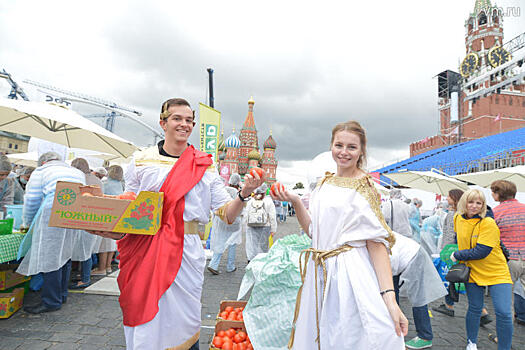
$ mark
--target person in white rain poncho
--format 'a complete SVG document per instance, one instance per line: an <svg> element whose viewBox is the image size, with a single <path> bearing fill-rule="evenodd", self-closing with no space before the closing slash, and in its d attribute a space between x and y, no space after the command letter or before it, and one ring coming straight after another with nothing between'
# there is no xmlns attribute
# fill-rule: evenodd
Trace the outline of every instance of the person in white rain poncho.
<svg viewBox="0 0 525 350"><path fill-rule="evenodd" d="M213 215L211 240L210 244L213 255L208 266L208 270L215 275L219 274L218 268L223 253L228 249L228 255L226 271L228 272L232 272L236 270L235 263L236 249L237 245L242 243L242 229L241 225L242 215L239 215L231 225L226 224L219 216ZM230 176L229 185L226 190L230 195L233 200L236 197L240 188L241 179L239 174L234 173Z"/></svg>
<svg viewBox="0 0 525 350"><path fill-rule="evenodd" d="M71 260L80 262L81 270L81 281L74 283L69 286L70 289L80 289L85 288L90 285L91 281L92 255L98 247L102 238L102 237L91 234L83 230L78 230L74 242L73 251ZM85 176L85 185L102 187L102 183L95 175L91 173L88 162L83 158L77 158L72 161L71 166L83 172Z"/></svg>
<svg viewBox="0 0 525 350"><path fill-rule="evenodd" d="M305 250L300 262L303 284L298 293L294 318L294 325L289 344L290 348L299 350L345 350L405 350L403 336L408 332L408 322L396 302L388 251L394 243L394 235L382 217L380 206L380 197L372 183L372 179L362 170L366 157L366 138L364 129L355 121L337 124L332 131L331 152L337 166L337 175L328 174L321 180L311 195L309 205L310 215L305 208L299 196L290 192L277 190L275 197L283 201L292 201L298 220L304 231L312 237L312 248Z"/></svg>
<svg viewBox="0 0 525 350"><path fill-rule="evenodd" d="M417 336L405 343L408 349L419 349L428 348L432 346L433 333L428 308L428 304L433 301L446 295L447 292L433 263L426 251L414 240L394 232L396 243L392 249L391 260L391 265L397 302L399 302L400 289L402 286L401 295L407 296L412 306L412 310Z"/></svg>
<svg viewBox="0 0 525 350"><path fill-rule="evenodd" d="M31 245L20 265L17 272L27 276L42 273L43 283L41 290L42 302L34 306L27 306L23 309L30 313L39 313L59 310L67 298L67 291L71 267L71 260L74 240L78 235L78 230L50 227L48 225L57 181L67 181L85 184L85 176L81 171L70 166L61 160L60 156L54 152L46 152L38 158L38 167L33 173L26 187L26 193L24 198L23 221L31 226L25 238L31 239Z"/></svg>
<svg viewBox="0 0 525 350"><path fill-rule="evenodd" d="M412 237L412 231L409 220L409 213L410 209L409 205L402 201L402 194L401 190L397 189L391 189L389 195L390 199L382 204L382 212L385 220L388 225L392 230L401 234L408 237Z"/></svg>
<svg viewBox="0 0 525 350"><path fill-rule="evenodd" d="M267 185L263 184L255 190L255 194L247 204L245 209L247 217L245 221L247 226L246 229L246 253L248 261L252 260L257 254L269 252L269 237L275 234L277 226L275 206L271 197L265 196L267 189Z"/></svg>

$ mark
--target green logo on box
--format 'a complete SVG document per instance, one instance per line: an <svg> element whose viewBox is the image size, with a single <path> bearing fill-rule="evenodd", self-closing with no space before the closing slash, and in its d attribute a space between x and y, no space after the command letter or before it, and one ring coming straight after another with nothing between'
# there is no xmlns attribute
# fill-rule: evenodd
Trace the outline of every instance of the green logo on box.
<svg viewBox="0 0 525 350"><path fill-rule="evenodd" d="M62 190L57 194L57 199L60 204L66 206L68 206L74 203L76 199L76 193L71 189L67 188Z"/></svg>

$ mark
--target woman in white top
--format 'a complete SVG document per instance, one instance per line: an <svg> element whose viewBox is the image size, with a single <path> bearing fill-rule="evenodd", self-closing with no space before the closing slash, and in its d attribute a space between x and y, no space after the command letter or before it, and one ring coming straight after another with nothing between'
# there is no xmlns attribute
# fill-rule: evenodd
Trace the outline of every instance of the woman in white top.
<svg viewBox="0 0 525 350"><path fill-rule="evenodd" d="M291 336L289 347L295 349L350 349L354 350L395 349L405 349L403 338L408 329L408 322L396 302L388 252L394 242L393 234L385 222L381 213L379 196L367 174L361 168L366 158L366 135L359 123L352 121L336 125L332 132L331 150L333 158L337 164L337 175L330 174L320 181L310 198L310 215L298 196L287 191L278 191L276 197L280 200L293 202L298 220L304 231L312 237L312 248L305 251L305 257L301 259L303 283L297 299L294 330Z"/></svg>

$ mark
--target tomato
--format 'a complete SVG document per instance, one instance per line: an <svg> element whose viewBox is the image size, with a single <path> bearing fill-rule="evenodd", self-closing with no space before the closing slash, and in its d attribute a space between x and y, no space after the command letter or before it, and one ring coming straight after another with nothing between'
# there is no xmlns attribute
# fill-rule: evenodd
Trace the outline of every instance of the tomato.
<svg viewBox="0 0 525 350"><path fill-rule="evenodd" d="M230 342L224 342L222 345L222 349L225 350L233 350L233 342L229 341Z"/></svg>
<svg viewBox="0 0 525 350"><path fill-rule="evenodd" d="M228 342L232 342L232 339L230 337L226 336L224 336L223 339L223 343Z"/></svg>
<svg viewBox="0 0 525 350"><path fill-rule="evenodd" d="M242 311L241 308L236 308L233 310L237 313L241 312Z"/></svg>
<svg viewBox="0 0 525 350"><path fill-rule="evenodd" d="M264 173L264 172L261 168L255 167L250 170L250 175L255 178L256 177L255 174L257 174L262 180Z"/></svg>
<svg viewBox="0 0 525 350"><path fill-rule="evenodd" d="M226 336L230 337L228 338L233 338L236 333L236 331L232 328L228 329L226 332Z"/></svg>
<svg viewBox="0 0 525 350"><path fill-rule="evenodd" d="M94 195L88 192L84 192L83 194L82 192L82 196L90 197L94 197L92 196Z"/></svg>
<svg viewBox="0 0 525 350"><path fill-rule="evenodd" d="M227 320L232 320L232 321L236 320L237 316L238 315L234 312L232 312L228 315Z"/></svg>
<svg viewBox="0 0 525 350"><path fill-rule="evenodd" d="M226 320L228 317L229 313L225 311L224 311L222 312L221 312L219 317ZM223 332L225 331L220 331Z"/></svg>
<svg viewBox="0 0 525 350"><path fill-rule="evenodd" d="M222 337L216 336L215 338L214 336L213 343L212 341L213 345L214 346L218 348L221 348L224 342Z"/></svg>
<svg viewBox="0 0 525 350"><path fill-rule="evenodd" d="M233 338L234 343L239 343L243 341L242 338L243 337L241 337L237 334L235 334Z"/></svg>
<svg viewBox="0 0 525 350"><path fill-rule="evenodd" d="M276 190L283 191L284 191L285 188L284 187L281 183L277 182L276 182L271 186L270 191L270 193L275 196L276 196Z"/></svg>
<svg viewBox="0 0 525 350"><path fill-rule="evenodd" d="M136 194L133 192L126 192L121 194L116 197L117 199L134 200L136 199Z"/></svg>
<svg viewBox="0 0 525 350"><path fill-rule="evenodd" d="M246 341L247 337L247 335L244 331L240 330L242 331L239 331L237 335L240 337L241 337L242 341Z"/></svg>
<svg viewBox="0 0 525 350"><path fill-rule="evenodd" d="M253 346L250 344L248 344L246 348L246 350L254 350Z"/></svg>
<svg viewBox="0 0 525 350"><path fill-rule="evenodd" d="M233 350L239 350L239 345L235 343L233 345Z"/></svg>
<svg viewBox="0 0 525 350"><path fill-rule="evenodd" d="M223 337L225 336L225 331L219 331L217 334L217 336L222 338Z"/></svg>
<svg viewBox="0 0 525 350"><path fill-rule="evenodd" d="M235 309L231 306L227 306L229 307L226 307L224 311L228 312L229 313Z"/></svg>
<svg viewBox="0 0 525 350"><path fill-rule="evenodd" d="M247 346L248 345L244 342L237 344L239 345L239 349L242 350L246 350Z"/></svg>

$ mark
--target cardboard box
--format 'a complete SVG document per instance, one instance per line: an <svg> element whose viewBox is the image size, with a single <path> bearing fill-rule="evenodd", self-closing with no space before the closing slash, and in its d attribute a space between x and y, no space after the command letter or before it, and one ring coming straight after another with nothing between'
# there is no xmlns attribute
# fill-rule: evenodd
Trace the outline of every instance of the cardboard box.
<svg viewBox="0 0 525 350"><path fill-rule="evenodd" d="M22 275L15 272L16 267L18 267L18 264L0 264L0 290L5 290L30 280L31 277Z"/></svg>
<svg viewBox="0 0 525 350"><path fill-rule="evenodd" d="M217 322L215 326L215 329L214 334L212 338L212 342L216 334L220 331L225 331L231 328L232 328L246 332L246 328L245 327L244 322L230 321L224 321L220 320L222 321ZM221 350L213 346L213 343L210 343L210 350Z"/></svg>
<svg viewBox="0 0 525 350"><path fill-rule="evenodd" d="M18 310L22 307L23 303L24 293L24 288L18 288L9 293L0 293L0 319L4 318L8 318Z"/></svg>
<svg viewBox="0 0 525 350"><path fill-rule="evenodd" d="M219 317L220 313L222 312L229 306L233 307L234 309L240 307L245 307L247 303L247 301L246 301L225 300L224 300L220 302L220 308L216 318L218 320L216 321L223 320L223 319ZM230 321L228 322L243 323L243 321L242 321Z"/></svg>
<svg viewBox="0 0 525 350"><path fill-rule="evenodd" d="M102 192L100 188L95 186L87 186L77 183L58 181L56 189L49 226L67 228L89 230L95 230L134 234L155 235L160 227L162 218L163 193L144 191L140 192L135 200L130 200L102 197ZM84 195L88 193L93 195Z"/></svg>

